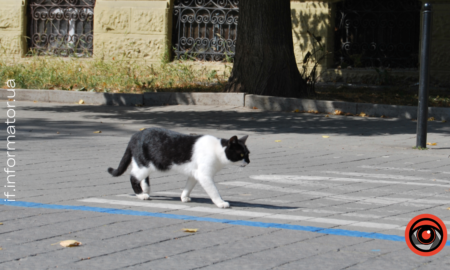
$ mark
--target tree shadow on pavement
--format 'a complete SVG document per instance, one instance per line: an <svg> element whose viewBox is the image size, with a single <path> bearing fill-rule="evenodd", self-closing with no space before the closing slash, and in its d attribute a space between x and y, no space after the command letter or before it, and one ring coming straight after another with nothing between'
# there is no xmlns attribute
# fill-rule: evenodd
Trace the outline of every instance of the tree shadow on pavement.
<svg viewBox="0 0 450 270"><path fill-rule="evenodd" d="M405 119L392 119L369 117L339 116L320 114L306 114L287 112L268 112L239 108L227 108L223 109L203 106L176 106L154 107L92 106L57 105L23 106L19 108L29 116L29 111L38 118L24 118L20 120L20 128L26 131L31 130L35 132L42 130L55 133L62 132L86 136L90 136L94 130L111 131L118 135L130 135L137 131L126 126L137 125L146 128L156 126L167 128L213 130L219 131L234 130L245 132L253 132L263 134L335 134L351 136L361 136L405 134L416 134L416 122ZM430 133L450 134L450 123L429 122L428 129Z"/></svg>

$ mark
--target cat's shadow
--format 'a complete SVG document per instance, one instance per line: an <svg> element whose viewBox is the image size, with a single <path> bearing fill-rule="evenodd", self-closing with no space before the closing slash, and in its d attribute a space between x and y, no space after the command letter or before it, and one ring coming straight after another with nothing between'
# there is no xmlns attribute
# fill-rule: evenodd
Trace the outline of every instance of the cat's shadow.
<svg viewBox="0 0 450 270"><path fill-rule="evenodd" d="M272 209L287 210L298 209L299 207L280 206L276 205L272 205L257 203L241 202L239 201L225 200L230 203L231 208L257 208ZM180 197L176 197L156 195L151 195L152 201L173 201L180 202L181 204ZM191 197L191 202L188 204L193 204L197 203L202 204L207 204L212 206L210 207L215 207L210 198L201 198Z"/></svg>

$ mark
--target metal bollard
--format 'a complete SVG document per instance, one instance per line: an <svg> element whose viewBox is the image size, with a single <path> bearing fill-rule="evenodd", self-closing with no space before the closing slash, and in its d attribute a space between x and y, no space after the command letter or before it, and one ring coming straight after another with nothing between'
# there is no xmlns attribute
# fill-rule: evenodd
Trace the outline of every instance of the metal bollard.
<svg viewBox="0 0 450 270"><path fill-rule="evenodd" d="M429 71L431 39L432 11L432 5L429 3L425 3L423 9L423 15L422 38L421 46L420 65L419 97L418 107L417 128L417 138L416 147L426 148L427 134L428 106Z"/></svg>

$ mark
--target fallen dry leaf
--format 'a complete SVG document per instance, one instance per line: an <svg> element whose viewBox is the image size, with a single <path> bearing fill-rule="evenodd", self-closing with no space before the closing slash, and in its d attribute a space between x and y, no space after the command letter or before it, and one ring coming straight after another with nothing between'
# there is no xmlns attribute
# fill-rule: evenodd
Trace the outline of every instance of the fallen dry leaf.
<svg viewBox="0 0 450 270"><path fill-rule="evenodd" d="M61 241L60 244L61 246L66 247L74 247L82 245L80 244L82 243L75 240L64 240L66 241Z"/></svg>
<svg viewBox="0 0 450 270"><path fill-rule="evenodd" d="M277 143L282 141L280 140L275 140L276 143L277 141Z"/></svg>
<svg viewBox="0 0 450 270"><path fill-rule="evenodd" d="M259 109L257 107L253 107L253 109Z"/></svg>
<svg viewBox="0 0 450 270"><path fill-rule="evenodd" d="M8 101L14 101L14 99L8 99Z"/></svg>
<svg viewBox="0 0 450 270"><path fill-rule="evenodd" d="M362 111L359 115L359 116L364 117L366 117L368 115L363 112Z"/></svg>
<svg viewBox="0 0 450 270"><path fill-rule="evenodd" d="M2 250L1 246L0 249L1 250Z"/></svg>
<svg viewBox="0 0 450 270"><path fill-rule="evenodd" d="M442 123L446 123L447 121L446 120L442 120Z"/></svg>
<svg viewBox="0 0 450 270"><path fill-rule="evenodd" d="M300 111L301 110L297 109L292 112L296 113L299 113Z"/></svg>
<svg viewBox="0 0 450 270"><path fill-rule="evenodd" d="M344 115L344 113L343 112L339 110L335 110L334 113L336 115Z"/></svg>
<svg viewBox="0 0 450 270"><path fill-rule="evenodd" d="M33 101L35 103L38 101Z"/></svg>
<svg viewBox="0 0 450 270"><path fill-rule="evenodd" d="M329 117L329 115L327 115L324 117Z"/></svg>
<svg viewBox="0 0 450 270"><path fill-rule="evenodd" d="M428 121L435 121L435 118L434 117L430 117L429 119L428 117Z"/></svg>
<svg viewBox="0 0 450 270"><path fill-rule="evenodd" d="M57 132L57 134L60 134L60 132Z"/></svg>
<svg viewBox="0 0 450 270"><path fill-rule="evenodd" d="M450 206L449 208L446 209L449 210L450 210Z"/></svg>
<svg viewBox="0 0 450 270"><path fill-rule="evenodd" d="M140 131L147 129L145 128L141 128Z"/></svg>
<svg viewBox="0 0 450 270"><path fill-rule="evenodd" d="M435 146L438 144L436 143L426 143L426 145Z"/></svg>
<svg viewBox="0 0 450 270"><path fill-rule="evenodd" d="M0 225L3 225L3 223L0 223Z"/></svg>
<svg viewBox="0 0 450 270"><path fill-rule="evenodd" d="M381 118L386 118L386 116L385 115L381 115L380 119Z"/></svg>
<svg viewBox="0 0 450 270"><path fill-rule="evenodd" d="M355 116L351 113L346 113L345 116Z"/></svg>
<svg viewBox="0 0 450 270"><path fill-rule="evenodd" d="M80 105L85 103L84 100L80 99L78 103L79 105L80 103Z"/></svg>
<svg viewBox="0 0 450 270"><path fill-rule="evenodd" d="M102 133L102 131L95 131L92 133Z"/></svg>
<svg viewBox="0 0 450 270"><path fill-rule="evenodd" d="M185 231L183 232L194 233L198 231L198 229L189 229L185 228L181 230Z"/></svg>
<svg viewBox="0 0 450 270"><path fill-rule="evenodd" d="M321 136L324 138L329 138L329 136Z"/></svg>

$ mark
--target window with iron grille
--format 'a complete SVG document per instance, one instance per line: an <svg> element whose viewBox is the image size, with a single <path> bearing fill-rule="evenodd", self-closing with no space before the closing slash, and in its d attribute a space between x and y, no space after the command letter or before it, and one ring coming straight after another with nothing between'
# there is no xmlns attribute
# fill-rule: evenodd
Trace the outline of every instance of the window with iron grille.
<svg viewBox="0 0 450 270"><path fill-rule="evenodd" d="M402 68L418 68L420 24L420 17L421 1L413 0L345 0L337 4L337 8L335 40L335 66L340 66L344 68L348 66L357 67L379 67Z"/></svg>
<svg viewBox="0 0 450 270"><path fill-rule="evenodd" d="M35 54L40 55L53 55L66 57L70 56L79 57L91 57L93 52L93 21L95 0L29 0L30 26L28 30L30 39L29 43L31 51Z"/></svg>
<svg viewBox="0 0 450 270"><path fill-rule="evenodd" d="M239 0L175 0L173 22L173 44L176 56L176 59L195 59L205 61L220 61L233 58L235 53L239 9L238 8Z"/></svg>

